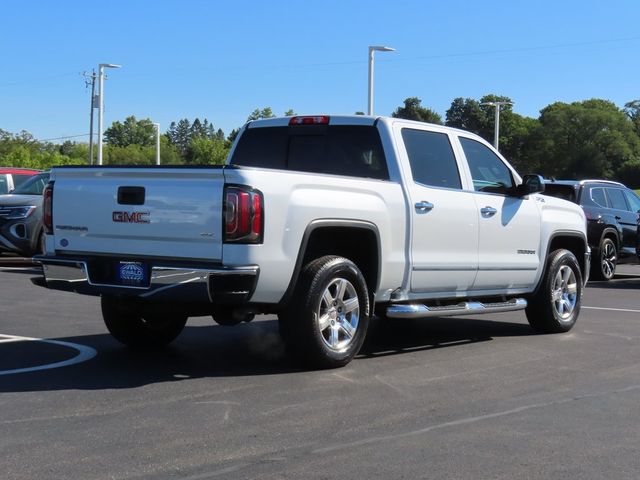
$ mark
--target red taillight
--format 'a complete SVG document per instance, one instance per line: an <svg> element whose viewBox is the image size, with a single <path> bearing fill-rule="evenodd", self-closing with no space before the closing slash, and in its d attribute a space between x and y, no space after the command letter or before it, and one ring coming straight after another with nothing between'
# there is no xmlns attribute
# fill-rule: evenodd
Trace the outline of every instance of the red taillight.
<svg viewBox="0 0 640 480"><path fill-rule="evenodd" d="M53 234L52 204L53 196L53 182L49 182L43 191L43 223L44 229L46 234Z"/></svg>
<svg viewBox="0 0 640 480"><path fill-rule="evenodd" d="M264 212L263 198L261 192L242 186L227 186L225 193L225 203L224 207L225 217L225 236L224 241L230 243L262 243L264 223L263 224Z"/></svg>
<svg viewBox="0 0 640 480"><path fill-rule="evenodd" d="M289 125L325 125L329 124L330 116L294 116L289 120Z"/></svg>

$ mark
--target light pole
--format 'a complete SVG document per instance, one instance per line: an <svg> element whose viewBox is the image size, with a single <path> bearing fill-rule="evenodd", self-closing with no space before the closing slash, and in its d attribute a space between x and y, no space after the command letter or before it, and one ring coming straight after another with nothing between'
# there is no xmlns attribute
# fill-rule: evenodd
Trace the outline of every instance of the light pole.
<svg viewBox="0 0 640 480"><path fill-rule="evenodd" d="M382 46L369 46L368 49L368 107L367 115L373 115L373 92L374 60L374 52L377 51L386 52L395 51L395 49L390 47Z"/></svg>
<svg viewBox="0 0 640 480"><path fill-rule="evenodd" d="M499 128L500 110L501 106L506 105L513 105L513 103L508 101L492 101L488 102L484 102L479 105L495 106L495 115L494 138L494 146L498 151L499 137Z"/></svg>
<svg viewBox="0 0 640 480"><path fill-rule="evenodd" d="M160 165L161 164L160 159L160 124L158 123L153 123L154 126L156 130L156 165Z"/></svg>
<svg viewBox="0 0 640 480"><path fill-rule="evenodd" d="M99 111L98 122L98 149L97 164L102 166L102 162L103 156L102 154L103 150L103 123L104 101L104 68L120 68L120 65L113 64L109 64L101 63L99 66L99 100L98 107Z"/></svg>

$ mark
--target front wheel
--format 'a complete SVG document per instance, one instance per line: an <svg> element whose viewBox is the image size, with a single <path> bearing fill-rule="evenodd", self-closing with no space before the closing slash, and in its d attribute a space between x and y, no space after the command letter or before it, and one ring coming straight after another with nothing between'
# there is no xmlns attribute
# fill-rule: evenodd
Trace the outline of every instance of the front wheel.
<svg viewBox="0 0 640 480"><path fill-rule="evenodd" d="M102 296L101 303L103 318L107 329L115 339L124 344L133 347L155 347L167 345L175 339L183 330L187 320L186 316L173 314L159 315L143 315L135 305L121 298L110 296Z"/></svg>
<svg viewBox="0 0 640 480"><path fill-rule="evenodd" d="M531 326L537 331L543 333L559 333L569 331L574 325L579 315L582 293L582 277L580 267L576 258L570 250L560 249L551 253L548 260L546 270L537 294L531 299L526 309L526 316Z"/></svg>
<svg viewBox="0 0 640 480"><path fill-rule="evenodd" d="M350 362L360 349L364 340L369 322L370 310L368 291L365 279L356 265L348 259L335 256L324 256L307 264L303 270L291 304L280 314L281 332L289 350L311 366L319 368L333 368L343 366Z"/></svg>

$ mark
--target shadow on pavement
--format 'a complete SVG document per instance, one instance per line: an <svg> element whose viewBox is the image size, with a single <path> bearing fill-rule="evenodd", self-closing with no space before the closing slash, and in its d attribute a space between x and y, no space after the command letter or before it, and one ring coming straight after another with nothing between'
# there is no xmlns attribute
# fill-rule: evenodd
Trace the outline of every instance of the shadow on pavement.
<svg viewBox="0 0 640 480"><path fill-rule="evenodd" d="M607 281L590 281L587 286L588 287L608 289L633 289L640 290L640 277L634 276L616 276L613 280Z"/></svg>
<svg viewBox="0 0 640 480"><path fill-rule="evenodd" d="M174 343L161 350L133 350L123 346L106 334L55 339L92 347L98 351L97 356L87 362L61 368L0 376L0 392L120 389L135 388L150 384L197 378L288 374L305 371L286 356L284 346L279 338L277 320L264 320L234 327L210 326L188 326ZM479 320L467 318L436 318L427 320L372 320L366 342L353 365L357 368L359 362L375 361L376 357L490 341L494 338L533 335L533 330L525 324ZM64 360L74 355L69 349L59 351L57 359L50 346L39 342L25 342L21 344L0 344L0 353L4 347L13 349L10 362L0 360L0 371ZM15 358L22 358L24 362L17 362Z"/></svg>

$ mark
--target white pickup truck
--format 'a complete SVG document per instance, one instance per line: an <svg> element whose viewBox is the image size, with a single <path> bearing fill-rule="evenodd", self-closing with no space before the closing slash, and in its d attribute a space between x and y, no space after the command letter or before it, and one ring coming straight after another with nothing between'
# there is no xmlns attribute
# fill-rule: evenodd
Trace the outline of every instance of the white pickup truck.
<svg viewBox="0 0 640 480"><path fill-rule="evenodd" d="M130 346L169 343L178 336L190 316L210 315L222 326L249 320L257 313L278 314L281 333L291 352L315 367L335 367L347 364L360 349L371 317L375 314L385 320L525 310L530 325L539 332L566 332L575 324L590 263L583 210L573 203L542 195L543 179L535 174L521 178L497 151L475 134L440 126L385 117L319 115L251 121L242 128L225 167L55 167L43 197L47 252L37 258L42 264L45 276L33 282L49 288L100 296L105 325L116 339Z"/></svg>

